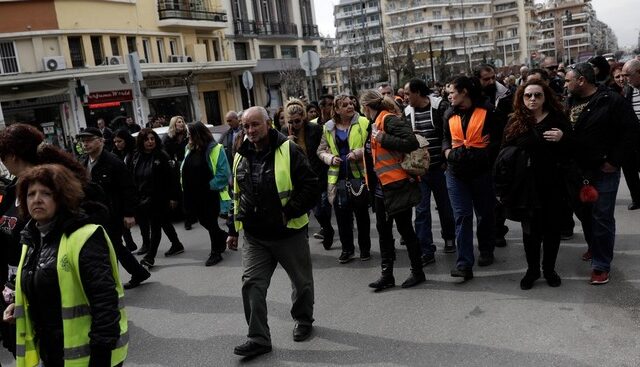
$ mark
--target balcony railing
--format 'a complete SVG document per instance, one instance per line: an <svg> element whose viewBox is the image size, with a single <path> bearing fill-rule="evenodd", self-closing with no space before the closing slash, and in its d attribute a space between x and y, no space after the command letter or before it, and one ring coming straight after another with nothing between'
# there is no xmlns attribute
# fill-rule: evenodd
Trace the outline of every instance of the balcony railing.
<svg viewBox="0 0 640 367"><path fill-rule="evenodd" d="M297 25L292 23L272 22L262 22L250 21L234 20L234 31L236 35L266 36L284 36L297 37L298 35Z"/></svg>
<svg viewBox="0 0 640 367"><path fill-rule="evenodd" d="M302 26L303 33L303 37L319 37L318 29L318 25L304 24Z"/></svg>
<svg viewBox="0 0 640 367"><path fill-rule="evenodd" d="M226 11L214 11L207 1L195 1L185 0L181 1L161 0L158 3L159 20L170 19L197 20L219 22L227 22L228 20Z"/></svg>

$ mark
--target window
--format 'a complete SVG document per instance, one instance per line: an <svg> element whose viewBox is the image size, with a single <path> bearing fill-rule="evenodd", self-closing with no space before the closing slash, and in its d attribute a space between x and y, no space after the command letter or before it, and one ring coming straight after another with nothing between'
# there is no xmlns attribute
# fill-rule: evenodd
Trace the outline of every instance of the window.
<svg viewBox="0 0 640 367"><path fill-rule="evenodd" d="M69 36L68 40L70 55L72 63L72 67L76 68L81 67L85 67L84 55L82 45L82 41L81 37L77 36Z"/></svg>
<svg viewBox="0 0 640 367"><path fill-rule="evenodd" d="M161 38L157 39L156 38L156 43L158 51L158 60L160 63L164 61L165 57L165 53L164 40Z"/></svg>
<svg viewBox="0 0 640 367"><path fill-rule="evenodd" d="M282 58L285 59L290 59L297 58L297 47L295 46L281 46L281 50Z"/></svg>
<svg viewBox="0 0 640 367"><path fill-rule="evenodd" d="M213 45L214 61L219 61L221 60L219 50L219 42L216 40L214 40L212 41Z"/></svg>
<svg viewBox="0 0 640 367"><path fill-rule="evenodd" d="M144 56L143 58L147 63L152 61L151 56L151 44L149 39L145 38L142 39L142 40Z"/></svg>
<svg viewBox="0 0 640 367"><path fill-rule="evenodd" d="M18 73L19 71L15 47L13 41L4 41L0 43L0 74Z"/></svg>
<svg viewBox="0 0 640 367"><path fill-rule="evenodd" d="M119 37L110 37L110 42L113 56L120 56Z"/></svg>
<svg viewBox="0 0 640 367"><path fill-rule="evenodd" d="M434 25L433 27L434 33L441 33L442 31L442 25Z"/></svg>
<svg viewBox="0 0 640 367"><path fill-rule="evenodd" d="M129 53L132 53L137 51L136 38L134 37L128 37L126 38L127 42L127 48Z"/></svg>
<svg viewBox="0 0 640 367"><path fill-rule="evenodd" d="M418 34L423 34L423 28L421 27L417 28L415 28L415 33Z"/></svg>
<svg viewBox="0 0 640 367"><path fill-rule="evenodd" d="M273 46L259 46L260 56L261 59L274 59L275 57L275 47Z"/></svg>
<svg viewBox="0 0 640 367"><path fill-rule="evenodd" d="M169 41L170 54L173 55L178 55L182 54L178 51L178 44L177 40L172 38Z"/></svg>
<svg viewBox="0 0 640 367"><path fill-rule="evenodd" d="M247 44L245 43L239 42L235 42L234 44L234 48L235 56L236 60L249 60L247 49Z"/></svg>
<svg viewBox="0 0 640 367"><path fill-rule="evenodd" d="M100 65L104 63L103 49L102 44L102 37L100 36L91 36L90 38L93 54L94 60L94 64L96 65Z"/></svg>

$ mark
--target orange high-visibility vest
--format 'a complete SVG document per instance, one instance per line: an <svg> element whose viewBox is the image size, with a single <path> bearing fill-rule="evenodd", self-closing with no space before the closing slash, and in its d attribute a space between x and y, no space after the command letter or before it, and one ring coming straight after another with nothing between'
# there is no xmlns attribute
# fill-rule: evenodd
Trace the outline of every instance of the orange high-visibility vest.
<svg viewBox="0 0 640 367"><path fill-rule="evenodd" d="M487 113L487 110L483 108L476 108L473 112L465 134L462 127L462 118L458 115L453 115L449 120L449 125L452 141L452 146L454 149L463 145L468 148L470 147L479 148L487 148L489 139L488 135L483 136L482 133Z"/></svg>
<svg viewBox="0 0 640 367"><path fill-rule="evenodd" d="M380 143L371 139L371 147L374 165L374 170L380 181L383 186L394 182L409 178L409 176L401 166L404 155L402 152L387 150L380 145ZM387 111L381 111L375 121L375 127L380 131L384 131L384 118L391 113Z"/></svg>

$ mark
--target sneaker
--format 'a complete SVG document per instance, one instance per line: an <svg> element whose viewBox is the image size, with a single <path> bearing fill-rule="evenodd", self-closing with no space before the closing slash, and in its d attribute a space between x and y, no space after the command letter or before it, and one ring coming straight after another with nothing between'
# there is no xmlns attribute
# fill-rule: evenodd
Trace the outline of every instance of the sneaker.
<svg viewBox="0 0 640 367"><path fill-rule="evenodd" d="M591 279L590 283L593 285L598 285L605 284L609 282L609 272L596 270L593 270L591 274Z"/></svg>
<svg viewBox="0 0 640 367"><path fill-rule="evenodd" d="M273 348L269 345L265 345L259 344L249 340L242 344L234 348L234 354L249 358L254 357L271 352Z"/></svg>
<svg viewBox="0 0 640 367"><path fill-rule="evenodd" d="M149 270L154 267L154 262L145 258L144 257L141 261L140 259L140 265L141 265Z"/></svg>
<svg viewBox="0 0 640 367"><path fill-rule="evenodd" d="M321 240L324 239L324 229L320 229L319 231L313 234L313 238Z"/></svg>
<svg viewBox="0 0 640 367"><path fill-rule="evenodd" d="M493 254L489 255L485 255L481 254L478 259L478 266L488 266L494 263L494 259L495 261Z"/></svg>
<svg viewBox="0 0 640 367"><path fill-rule="evenodd" d="M223 260L221 254L212 252L213 253L210 253L209 257L205 263L205 266L211 266L215 265L221 261Z"/></svg>
<svg viewBox="0 0 640 367"><path fill-rule="evenodd" d="M459 277L464 278L465 281L473 279L473 273L471 268L465 268L459 267L452 270L451 269L450 275L453 277Z"/></svg>
<svg viewBox="0 0 640 367"><path fill-rule="evenodd" d="M581 259L584 261L591 261L592 259L592 255L591 250L587 250L586 252L581 255Z"/></svg>
<svg viewBox="0 0 640 367"><path fill-rule="evenodd" d="M347 252L343 251L340 256L338 260L341 264L344 264L349 262L353 260L354 258L354 252Z"/></svg>
<svg viewBox="0 0 640 367"><path fill-rule="evenodd" d="M367 261L371 259L371 257L370 252L366 251L368 252L361 252L360 255L360 260L363 261Z"/></svg>
<svg viewBox="0 0 640 367"><path fill-rule="evenodd" d="M165 258L166 257L169 257L174 256L180 254L184 252L184 247L182 244L178 244L176 245L172 245L169 250L164 253Z"/></svg>
<svg viewBox="0 0 640 367"><path fill-rule="evenodd" d="M137 287L143 282L149 278L151 274L147 271L142 275L136 275L132 276L131 280L123 285L124 290L125 289L131 289Z"/></svg>
<svg viewBox="0 0 640 367"><path fill-rule="evenodd" d="M445 240L445 244L443 250L444 253L455 253L456 251L456 249L455 240Z"/></svg>
<svg viewBox="0 0 640 367"><path fill-rule="evenodd" d="M427 254L421 256L422 264L423 267L436 262L434 254Z"/></svg>

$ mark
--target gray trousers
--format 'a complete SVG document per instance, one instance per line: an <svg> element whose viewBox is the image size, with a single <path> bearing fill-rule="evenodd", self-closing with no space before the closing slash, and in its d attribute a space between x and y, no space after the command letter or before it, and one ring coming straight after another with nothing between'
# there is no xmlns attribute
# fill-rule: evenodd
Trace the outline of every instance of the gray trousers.
<svg viewBox="0 0 640 367"><path fill-rule="evenodd" d="M271 340L269 328L267 321L267 308L266 297L271 278L279 262L287 273L292 283L292 302L291 315L298 323L311 325L313 321L314 289L308 235L306 231L302 231L288 238L277 240L263 240L256 238L245 232L244 238L243 257L242 295L245 315L248 325L248 339L262 345L271 345Z"/></svg>

